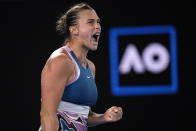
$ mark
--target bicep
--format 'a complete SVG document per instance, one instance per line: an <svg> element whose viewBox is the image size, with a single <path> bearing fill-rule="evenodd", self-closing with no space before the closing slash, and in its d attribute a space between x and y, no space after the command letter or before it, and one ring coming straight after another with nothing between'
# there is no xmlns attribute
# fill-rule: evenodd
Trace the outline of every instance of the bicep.
<svg viewBox="0 0 196 131"><path fill-rule="evenodd" d="M43 109L47 109L49 111L56 112L56 110L63 94L65 86L71 74L70 64L65 61L60 60L63 58L56 59L51 61L45 68L42 73L41 79L41 83L42 101L42 107ZM66 67L66 71L65 69Z"/></svg>

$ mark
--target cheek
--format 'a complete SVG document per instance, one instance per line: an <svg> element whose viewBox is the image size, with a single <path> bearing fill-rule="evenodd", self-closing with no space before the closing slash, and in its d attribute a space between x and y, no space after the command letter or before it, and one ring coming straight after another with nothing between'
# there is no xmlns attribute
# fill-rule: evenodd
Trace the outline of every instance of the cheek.
<svg viewBox="0 0 196 131"><path fill-rule="evenodd" d="M82 38L91 38L92 37L92 33L93 33L91 28L88 26L82 26L82 28L80 28L79 33Z"/></svg>
<svg viewBox="0 0 196 131"><path fill-rule="evenodd" d="M80 32L81 39L82 38L87 39L92 37L92 33L91 32L87 30L84 30Z"/></svg>

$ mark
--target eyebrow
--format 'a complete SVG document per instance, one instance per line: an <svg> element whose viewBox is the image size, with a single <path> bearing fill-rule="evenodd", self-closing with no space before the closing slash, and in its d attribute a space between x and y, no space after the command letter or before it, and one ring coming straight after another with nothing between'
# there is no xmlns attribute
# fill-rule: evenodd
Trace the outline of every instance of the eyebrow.
<svg viewBox="0 0 196 131"><path fill-rule="evenodd" d="M91 21L96 21L96 20L96 19L87 19ZM97 22L98 20L100 23L100 19L97 19Z"/></svg>

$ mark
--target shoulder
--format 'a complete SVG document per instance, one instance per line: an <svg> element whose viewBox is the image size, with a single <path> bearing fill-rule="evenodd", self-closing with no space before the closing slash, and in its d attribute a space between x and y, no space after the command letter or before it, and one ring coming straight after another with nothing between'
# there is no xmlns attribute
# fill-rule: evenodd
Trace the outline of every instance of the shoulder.
<svg viewBox="0 0 196 131"><path fill-rule="evenodd" d="M63 51L62 49L58 49L56 50L51 54L46 63L42 72L46 71L47 69L47 71L62 72L62 73L66 71L66 73L69 71L73 71L74 68L72 59L64 52Z"/></svg>
<svg viewBox="0 0 196 131"><path fill-rule="evenodd" d="M87 61L90 66L91 70L93 74L94 76L95 74L96 69L95 65L91 60L87 59Z"/></svg>

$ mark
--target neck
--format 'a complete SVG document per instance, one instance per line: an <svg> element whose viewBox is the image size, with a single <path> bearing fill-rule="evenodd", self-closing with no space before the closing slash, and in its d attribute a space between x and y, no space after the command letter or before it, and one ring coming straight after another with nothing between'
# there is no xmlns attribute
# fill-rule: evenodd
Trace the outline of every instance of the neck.
<svg viewBox="0 0 196 131"><path fill-rule="evenodd" d="M67 45L74 53L79 61L80 63L81 64L86 66L86 60L87 62L86 58L87 60L86 56L87 58L88 49L83 46L80 44L77 43L79 42L70 41Z"/></svg>

